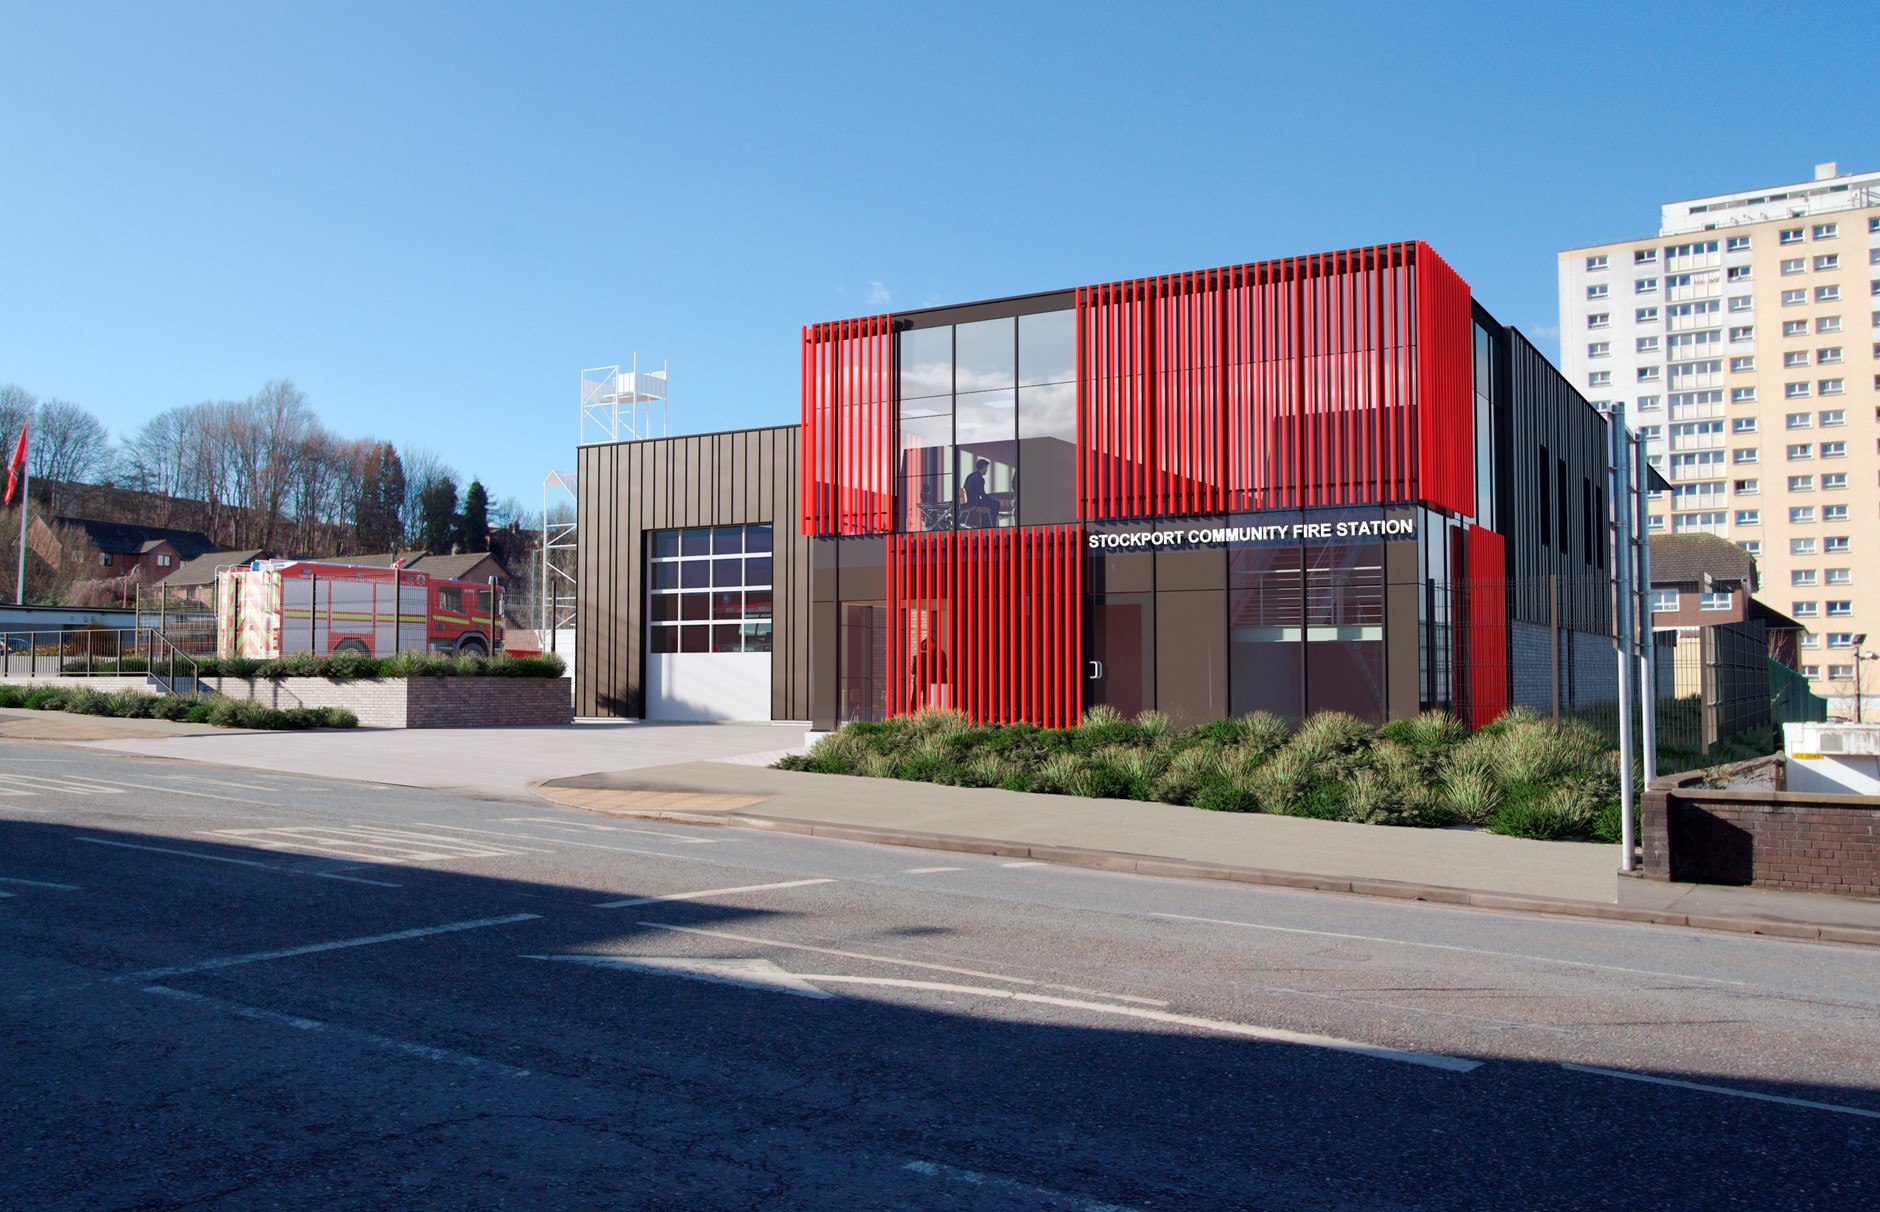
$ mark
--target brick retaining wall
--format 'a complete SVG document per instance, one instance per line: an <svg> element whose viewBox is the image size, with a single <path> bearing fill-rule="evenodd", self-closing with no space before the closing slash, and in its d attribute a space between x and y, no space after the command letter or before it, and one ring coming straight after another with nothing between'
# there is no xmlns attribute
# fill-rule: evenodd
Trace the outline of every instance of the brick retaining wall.
<svg viewBox="0 0 1880 1212"><path fill-rule="evenodd" d="M1880 797L1755 790L1714 790L1681 784L1700 781L1700 774L1667 777L1643 796L1641 838L1647 877L1682 882L1742 885L1871 896L1880 895Z"/></svg>
<svg viewBox="0 0 1880 1212"><path fill-rule="evenodd" d="M400 728L509 727L566 724L572 722L572 692L569 678L433 677L334 680L319 678L248 679L214 677L201 679L202 689L236 698L250 698L272 707L342 707L352 711L364 726Z"/></svg>

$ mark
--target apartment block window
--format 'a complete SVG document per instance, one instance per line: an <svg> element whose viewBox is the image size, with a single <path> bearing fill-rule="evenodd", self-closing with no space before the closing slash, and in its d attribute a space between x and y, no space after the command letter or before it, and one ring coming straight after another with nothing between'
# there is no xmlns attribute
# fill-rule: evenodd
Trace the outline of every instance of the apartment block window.
<svg viewBox="0 0 1880 1212"><path fill-rule="evenodd" d="M1655 323L1660 319L1658 307L1642 307L1635 310L1635 323ZM1876 320L1876 325L1880 327L1880 320Z"/></svg>
<svg viewBox="0 0 1880 1212"><path fill-rule="evenodd" d="M1869 233L1880 233L1880 217L1875 217L1869 219Z"/></svg>
<svg viewBox="0 0 1880 1212"><path fill-rule="evenodd" d="M101 553L101 566L106 567L112 566L112 557L110 553Z"/></svg>
<svg viewBox="0 0 1880 1212"><path fill-rule="evenodd" d="M1789 523L1794 524L1812 524L1815 520L1815 511L1813 507L1791 507L1789 511Z"/></svg>
<svg viewBox="0 0 1880 1212"><path fill-rule="evenodd" d="M1817 572L1812 569L1792 569L1791 574L1791 587L1815 587L1818 583Z"/></svg>
<svg viewBox="0 0 1880 1212"><path fill-rule="evenodd" d="M1726 513L1718 512L1680 513L1674 517L1672 527L1673 533L1690 533L1703 532L1714 533L1726 523Z"/></svg>
<svg viewBox="0 0 1880 1212"><path fill-rule="evenodd" d="M1795 350L1784 352L1784 368L1790 368L1805 367L1809 365L1809 352L1805 350Z"/></svg>
<svg viewBox="0 0 1880 1212"><path fill-rule="evenodd" d="M1800 648L1812 650L1821 648L1821 637L1813 632L1800 635L1798 643Z"/></svg>
<svg viewBox="0 0 1880 1212"><path fill-rule="evenodd" d="M1754 464L1759 462L1759 451L1755 448L1740 448L1733 451L1733 463L1740 465L1747 464Z"/></svg>
<svg viewBox="0 0 1880 1212"><path fill-rule="evenodd" d="M1840 458L1846 456L1846 442L1843 440L1822 442L1820 446L1820 457L1825 458Z"/></svg>
<svg viewBox="0 0 1880 1212"><path fill-rule="evenodd" d="M1843 633L1829 633L1827 637L1827 646L1832 649L1844 649L1854 647L1853 633Z"/></svg>
<svg viewBox="0 0 1880 1212"><path fill-rule="evenodd" d="M1752 247L1750 235L1728 237L1725 242L1725 251L1730 252L1749 251Z"/></svg>
<svg viewBox="0 0 1880 1212"><path fill-rule="evenodd" d="M1784 389L1785 399L1804 399L1809 397L1811 393L1810 386L1807 382L1791 382L1785 384Z"/></svg>
<svg viewBox="0 0 1880 1212"><path fill-rule="evenodd" d="M1733 486L1733 492L1738 495L1757 495L1760 491L1760 480L1755 478L1735 480Z"/></svg>
<svg viewBox="0 0 1880 1212"><path fill-rule="evenodd" d="M1824 427L1836 427L1845 425L1845 411L1841 409L1822 410L1819 415L1819 423Z"/></svg>
<svg viewBox="0 0 1880 1212"><path fill-rule="evenodd" d="M1845 380L1840 378L1818 380L1817 386L1819 393L1824 396L1844 394L1845 388Z"/></svg>
<svg viewBox="0 0 1880 1212"><path fill-rule="evenodd" d="M1656 262L1658 254L1656 248L1634 250L1634 261L1635 265L1651 264Z"/></svg>
<svg viewBox="0 0 1880 1212"><path fill-rule="evenodd" d="M1850 568L1830 568L1825 570L1825 584L1832 586L1839 586L1852 585L1852 573Z"/></svg>
<svg viewBox="0 0 1880 1212"><path fill-rule="evenodd" d="M1760 526L1760 510L1749 509L1751 510L1737 510L1735 516L1735 524L1742 526Z"/></svg>
<svg viewBox="0 0 1880 1212"><path fill-rule="evenodd" d="M1754 340L1754 327L1747 325L1730 327L1728 338L1731 342L1745 342Z"/></svg>
<svg viewBox="0 0 1880 1212"><path fill-rule="evenodd" d="M1787 478L1787 485L1789 492L1808 492L1814 490L1814 480L1812 475L1794 475Z"/></svg>
<svg viewBox="0 0 1880 1212"><path fill-rule="evenodd" d="M1811 428L1813 424L1813 415L1806 412L1788 413L1785 418L1785 427L1790 430Z"/></svg>
<svg viewBox="0 0 1880 1212"><path fill-rule="evenodd" d="M1853 613L1852 602L1848 600L1828 600L1827 605L1827 617L1850 617Z"/></svg>
<svg viewBox="0 0 1880 1212"><path fill-rule="evenodd" d="M1741 313L1753 311L1753 298L1748 295L1731 296L1728 301L1728 310L1733 313Z"/></svg>
<svg viewBox="0 0 1880 1212"><path fill-rule="evenodd" d="M1791 460L1802 460L1814 458L1813 444L1803 443L1801 444L1792 444L1787 447L1787 457Z"/></svg>
<svg viewBox="0 0 1880 1212"><path fill-rule="evenodd" d="M1609 260L1607 255L1588 256L1585 260L1585 266L1588 271L1605 270L1608 266Z"/></svg>
<svg viewBox="0 0 1880 1212"><path fill-rule="evenodd" d="M1752 267L1749 265L1729 266L1726 271L1726 281L1732 283L1750 280L1752 276Z"/></svg>
<svg viewBox="0 0 1880 1212"><path fill-rule="evenodd" d="M1821 479L1821 486L1824 491L1845 491L1848 485L1847 473L1829 473L1823 475Z"/></svg>
<svg viewBox="0 0 1880 1212"><path fill-rule="evenodd" d="M1815 288L1814 299L1816 303L1839 301L1841 297L1839 285L1827 285ZM1875 284L1880 287L1880 282Z"/></svg>
<svg viewBox="0 0 1880 1212"><path fill-rule="evenodd" d="M1663 515L1651 515L1648 519L1648 528L1651 530L1664 530L1665 522ZM1654 493L1653 497L1662 496L1662 493Z"/></svg>
<svg viewBox="0 0 1880 1212"><path fill-rule="evenodd" d="M1635 285L1635 294L1651 293L1657 291L1659 282L1656 277L1636 278Z"/></svg>
<svg viewBox="0 0 1880 1212"><path fill-rule="evenodd" d="M1731 391L1731 403L1751 403L1757 401L1756 387L1733 387Z"/></svg>
<svg viewBox="0 0 1880 1212"><path fill-rule="evenodd" d="M1760 557L1761 553L1762 545L1760 540L1745 540L1738 543L1739 547L1749 554L1756 557Z"/></svg>
<svg viewBox="0 0 1880 1212"><path fill-rule="evenodd" d="M1658 425L1641 425L1636 430L1637 437L1642 441L1656 441L1662 436L1662 427Z"/></svg>
<svg viewBox="0 0 1880 1212"><path fill-rule="evenodd" d="M1812 267L1815 272L1827 272L1839 269L1839 255L1834 253L1829 255L1820 255L1813 258Z"/></svg>
<svg viewBox="0 0 1880 1212"><path fill-rule="evenodd" d="M1676 613L1680 608L1680 598L1679 591L1675 589L1652 589L1651 594L1651 612L1656 613Z"/></svg>
<svg viewBox="0 0 1880 1212"><path fill-rule="evenodd" d="M1587 350L1588 358L1610 357L1610 343L1602 341L1589 343Z"/></svg>
<svg viewBox="0 0 1880 1212"><path fill-rule="evenodd" d="M1800 305L1807 303L1807 291L1803 289L1782 290L1780 300L1782 306Z"/></svg>
<svg viewBox="0 0 1880 1212"><path fill-rule="evenodd" d="M1739 434L1756 433L1758 428L1758 418L1753 416L1734 418L1732 422L1732 432Z"/></svg>
<svg viewBox="0 0 1880 1212"><path fill-rule="evenodd" d="M1843 504L1825 506L1823 512L1823 521L1828 522L1837 522L1846 521L1848 516L1848 506Z"/></svg>
<svg viewBox="0 0 1880 1212"><path fill-rule="evenodd" d="M1606 312L1588 314L1588 329L1602 329L1610 326L1610 313Z"/></svg>
<svg viewBox="0 0 1880 1212"><path fill-rule="evenodd" d="M1801 673L1806 679L1813 680L1818 680L1820 676L1820 666L1813 664L1806 664L1801 667Z"/></svg>
<svg viewBox="0 0 1880 1212"><path fill-rule="evenodd" d="M1853 666L1849 664L1831 664L1828 668L1828 678L1832 681L1844 681L1853 679Z"/></svg>
<svg viewBox="0 0 1880 1212"><path fill-rule="evenodd" d="M1783 337L1805 336L1809 330L1807 319L1797 319L1783 322L1782 333Z"/></svg>
<svg viewBox="0 0 1880 1212"><path fill-rule="evenodd" d="M1655 383L1660 381L1661 375L1661 368L1657 366L1639 367L1636 373L1637 381L1643 383Z"/></svg>
<svg viewBox="0 0 1880 1212"><path fill-rule="evenodd" d="M1591 300L1599 300L1607 298L1609 293L1608 284L1601 284L1589 285L1586 289L1586 299Z"/></svg>
<svg viewBox="0 0 1880 1212"><path fill-rule="evenodd" d="M1816 554L1816 539L1809 537L1807 538L1791 538L1789 546L1791 555L1811 556Z"/></svg>
<svg viewBox="0 0 1880 1212"><path fill-rule="evenodd" d="M1816 364L1837 364L1843 362L1844 352L1842 347L1821 347L1816 350Z"/></svg>
<svg viewBox="0 0 1880 1212"><path fill-rule="evenodd" d="M1660 338L1656 336L1638 337L1636 343L1636 353L1657 353L1660 348Z"/></svg>
<svg viewBox="0 0 1880 1212"><path fill-rule="evenodd" d="M1596 371L1590 373L1588 377L1589 387L1597 388L1611 386L1611 371Z"/></svg>
<svg viewBox="0 0 1880 1212"><path fill-rule="evenodd" d="M1734 597L1734 591L1714 591L1700 594L1700 611L1725 611L1733 609Z"/></svg>
<svg viewBox="0 0 1880 1212"><path fill-rule="evenodd" d="M1812 230L1812 238L1817 240L1834 238L1838 236L1838 223L1825 223L1815 225Z"/></svg>
<svg viewBox="0 0 1880 1212"><path fill-rule="evenodd" d="M1655 394L1638 396L1635 401L1635 411L1655 411L1661 408L1661 397Z"/></svg>
<svg viewBox="0 0 1880 1212"><path fill-rule="evenodd" d="M1851 539L1847 536L1829 536L1824 539L1824 554L1844 554L1851 551Z"/></svg>
<svg viewBox="0 0 1880 1212"><path fill-rule="evenodd" d="M1779 243L1783 245L1798 244L1804 240L1804 229L1800 228L1782 230L1779 235Z"/></svg>
<svg viewBox="0 0 1880 1212"><path fill-rule="evenodd" d="M1780 262L1780 273L1785 276L1804 273L1806 269L1806 258L1799 258L1785 259Z"/></svg>

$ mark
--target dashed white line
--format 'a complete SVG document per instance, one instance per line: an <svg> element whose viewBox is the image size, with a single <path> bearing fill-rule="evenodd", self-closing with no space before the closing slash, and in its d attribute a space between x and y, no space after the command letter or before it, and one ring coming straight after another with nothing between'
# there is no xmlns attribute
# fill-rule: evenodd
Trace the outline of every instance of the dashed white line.
<svg viewBox="0 0 1880 1212"><path fill-rule="evenodd" d="M594 832L626 833L666 838L682 844L701 845L719 844L725 839L717 838L698 838L667 831L603 824L581 821L567 821L554 818L523 817L519 818L497 818L504 823L531 823L553 828Z"/></svg>
<svg viewBox="0 0 1880 1212"><path fill-rule="evenodd" d="M510 831L495 831L431 822L414 822L425 827L521 840L545 842L560 846L570 846L603 850L634 855L665 858L704 863L710 865L726 865L717 860L694 855L679 854L582 841L565 837L544 837L520 834Z"/></svg>
<svg viewBox="0 0 1880 1212"><path fill-rule="evenodd" d="M80 890L80 886L67 884L5 877L0 877L0 884L5 884L46 889L68 891Z"/></svg>
<svg viewBox="0 0 1880 1212"><path fill-rule="evenodd" d="M592 908L612 909L675 901L688 901L741 893L784 889L832 883L837 881L827 877L744 886L721 888L595 903Z"/></svg>
<svg viewBox="0 0 1880 1212"><path fill-rule="evenodd" d="M931 867L922 867L903 869L901 873L906 874L925 874L955 872L965 870L964 868L952 866L935 866Z"/></svg>
<svg viewBox="0 0 1880 1212"><path fill-rule="evenodd" d="M78 837L79 842L158 853L232 865L238 865L272 871L284 874L322 878L382 887L398 888L401 884L349 876L333 872L299 871L275 864L192 851L130 843L109 839Z"/></svg>
<svg viewBox="0 0 1880 1212"><path fill-rule="evenodd" d="M1000 866L1007 869L1011 869L1031 867L1047 865L1041 861L1031 860L1000 863Z"/></svg>
<svg viewBox="0 0 1880 1212"><path fill-rule="evenodd" d="M1560 1066L1570 1071L1752 1100L1876 1119L1880 1119L1880 1110L1875 1110L1783 1096L1618 1070L1567 1063Z"/></svg>
<svg viewBox="0 0 1880 1212"><path fill-rule="evenodd" d="M470 920L394 932L211 959L188 964L144 971L110 979L114 983L136 980L160 980L205 971L211 971L275 960L504 925L539 919L541 914L519 913L498 917Z"/></svg>
<svg viewBox="0 0 1880 1212"><path fill-rule="evenodd" d="M153 788L144 784L120 782L115 780L107 780L90 776L83 776L86 781L105 785L111 787L140 791L147 794L152 791L159 791L163 793L278 808L287 806L273 801L263 801L242 797L235 797L195 791L174 787Z"/></svg>
<svg viewBox="0 0 1880 1212"><path fill-rule="evenodd" d="M529 1071L470 1055L348 1028L338 1027L316 1020L287 1014L159 985L150 985L141 990L145 993L202 1006L240 1017L283 1025L299 1030L322 1033L432 1061L514 1077L529 1077Z"/></svg>
<svg viewBox="0 0 1880 1212"><path fill-rule="evenodd" d="M981 1187L1020 1197L1031 1206L1043 1206L1037 1201L1048 1201L1049 1205L1069 1207L1080 1212L1140 1212L1128 1206L1089 1199L1059 1190L1025 1183L1003 1176L987 1174L926 1161L917 1160L906 1163L903 1169L926 1177Z"/></svg>

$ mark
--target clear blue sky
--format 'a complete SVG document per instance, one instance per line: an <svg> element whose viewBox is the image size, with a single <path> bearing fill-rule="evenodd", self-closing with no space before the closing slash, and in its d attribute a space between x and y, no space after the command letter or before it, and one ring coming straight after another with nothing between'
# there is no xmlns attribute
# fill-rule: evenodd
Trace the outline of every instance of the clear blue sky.
<svg viewBox="0 0 1880 1212"><path fill-rule="evenodd" d="M121 433L169 405L247 395L271 377L292 378L336 431L431 447L502 494L538 501L542 475L573 463L579 370L632 357L672 363L675 433L793 421L802 323L1410 237L1435 244L1495 314L1552 346L1557 249L1654 231L1660 201L1806 178L1814 161L1878 168L1871 68L1880 21L1872 4L1666 6L1045 5L342 4L0 5L0 380L85 404Z"/></svg>

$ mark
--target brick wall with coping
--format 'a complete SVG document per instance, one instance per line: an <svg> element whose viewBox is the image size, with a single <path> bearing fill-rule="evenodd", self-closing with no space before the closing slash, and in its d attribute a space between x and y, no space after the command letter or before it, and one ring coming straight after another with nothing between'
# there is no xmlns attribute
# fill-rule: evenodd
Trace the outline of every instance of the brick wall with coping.
<svg viewBox="0 0 1880 1212"><path fill-rule="evenodd" d="M1867 896L1880 895L1880 797L1817 794L1760 789L1718 790L1703 788L1701 772L1658 779L1643 797L1641 829L1645 874L1650 878L1684 882L1743 885Z"/></svg>
<svg viewBox="0 0 1880 1212"><path fill-rule="evenodd" d="M321 678L248 679L215 677L200 679L203 690L258 701L270 707L343 707L353 712L364 726L397 728L516 727L567 724L572 721L572 686L569 678L433 677L334 680Z"/></svg>

